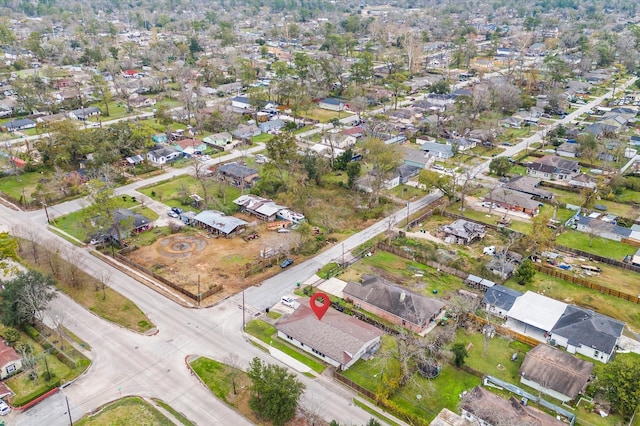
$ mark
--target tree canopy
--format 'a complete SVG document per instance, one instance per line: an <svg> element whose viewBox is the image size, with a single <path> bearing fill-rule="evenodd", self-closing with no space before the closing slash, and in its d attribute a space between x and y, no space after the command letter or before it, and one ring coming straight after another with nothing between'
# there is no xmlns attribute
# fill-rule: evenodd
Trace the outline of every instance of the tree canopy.
<svg viewBox="0 0 640 426"><path fill-rule="evenodd" d="M270 421L275 425L282 425L294 416L300 398L306 386L298 381L293 374L288 372L286 368L271 364L266 364L256 357L251 362L247 372L252 384L249 405L259 417Z"/></svg>
<svg viewBox="0 0 640 426"><path fill-rule="evenodd" d="M53 277L46 276L39 272L34 270L30 270L26 272L18 272L13 279L5 282L5 289L2 294L2 300L0 303L0 307L2 311L2 321L4 325L18 327L25 324L32 323L36 319L41 320L49 302L56 296Z"/></svg>
<svg viewBox="0 0 640 426"><path fill-rule="evenodd" d="M608 363L600 377L600 383L605 390L606 398L616 410L626 415L631 415L637 408L640 404L640 388L637 383L640 383L640 356L633 354L628 354L616 357L613 362Z"/></svg>

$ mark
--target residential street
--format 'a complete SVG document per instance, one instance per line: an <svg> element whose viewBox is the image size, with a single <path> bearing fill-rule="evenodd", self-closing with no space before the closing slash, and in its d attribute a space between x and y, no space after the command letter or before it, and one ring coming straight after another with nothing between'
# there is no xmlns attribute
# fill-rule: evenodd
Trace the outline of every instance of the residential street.
<svg viewBox="0 0 640 426"><path fill-rule="evenodd" d="M204 355L223 361L228 354L237 354L244 363L257 356L270 363L279 362L248 342L242 332L242 295L236 295L211 308L199 310L184 308L89 254L89 249L74 247L76 254L84 259L83 269L95 276L106 270L111 276L110 286L135 302L157 326L158 333L151 336L139 335L102 320L61 294L51 305L52 314L66 317L65 326L91 346L93 363L87 373L65 389L64 393L68 398L74 420L104 404L125 395L135 395L160 398L198 424L251 424L214 397L185 367L185 357L194 354ZM403 226L408 214L422 208L440 196L434 193L414 202L387 218L337 244L309 260L291 267L256 287L246 290L247 319L271 306L295 288L296 283L305 281L328 262L341 260L343 255L394 225ZM324 377L314 379L298 374L308 388L302 400L305 406L343 424L365 424L372 415L353 405L354 393ZM17 425L68 425L64 396L60 392L24 413L15 416ZM8 231L17 226L40 231L43 240L54 239L73 246L46 230L45 211L17 212L0 205L0 222ZM501 156L511 156L541 138L549 129L572 120L612 94L607 93L515 146L508 148ZM136 182L118 189L117 194L135 194L136 188L193 171L187 167L143 181ZM85 200L75 200L48 208L49 213L55 217L74 211L86 205ZM219 159L210 160L210 164L227 161L241 156L241 152L233 152ZM471 176L476 176L488 168L488 160L476 165ZM259 146L247 151L254 152L264 148Z"/></svg>

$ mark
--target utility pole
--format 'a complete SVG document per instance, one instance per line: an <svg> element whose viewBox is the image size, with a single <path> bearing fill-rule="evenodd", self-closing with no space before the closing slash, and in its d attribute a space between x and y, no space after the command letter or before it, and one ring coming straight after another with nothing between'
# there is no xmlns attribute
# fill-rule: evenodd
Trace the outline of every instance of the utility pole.
<svg viewBox="0 0 640 426"><path fill-rule="evenodd" d="M407 221L406 226L408 232L409 229L409 224L410 208L409 210L410 201L407 201L406 205L407 209Z"/></svg>
<svg viewBox="0 0 640 426"><path fill-rule="evenodd" d="M43 205L44 205L45 212L47 220L47 223L50 223L50 219L48 211L48 206L45 202Z"/></svg>
<svg viewBox="0 0 640 426"><path fill-rule="evenodd" d="M73 426L73 422L71 413L69 405L68 398L65 394L64 396L65 396L66 405L67 409L68 416L69 418L70 426ZM63 387L59 388L62 389L62 388ZM64 392L62 393L64 394Z"/></svg>
<svg viewBox="0 0 640 426"><path fill-rule="evenodd" d="M242 312L243 330L245 329L246 322L245 324L245 295L244 290L243 288L242 295Z"/></svg>
<svg viewBox="0 0 640 426"><path fill-rule="evenodd" d="M197 281L198 289L198 293L197 298L198 296L198 306L200 306L201 299L200 284L200 275L198 275L198 283Z"/></svg>

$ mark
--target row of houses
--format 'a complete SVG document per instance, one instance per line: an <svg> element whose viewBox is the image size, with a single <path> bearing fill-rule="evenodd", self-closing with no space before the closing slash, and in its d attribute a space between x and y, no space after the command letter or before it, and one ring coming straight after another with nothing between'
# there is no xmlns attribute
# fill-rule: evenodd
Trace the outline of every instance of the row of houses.
<svg viewBox="0 0 640 426"><path fill-rule="evenodd" d="M513 330L531 337L541 342L556 346L564 347L570 353L577 353L605 363L613 358L624 327L624 323L593 311L559 301L531 291L523 293L498 284L488 288L482 301L484 309L488 312L506 320L505 326Z"/></svg>
<svg viewBox="0 0 640 426"><path fill-rule="evenodd" d="M100 108L92 106L70 111L66 115L62 114L56 114L55 117L51 116L43 116L34 120L27 118L16 119L5 123L1 126L2 131L7 132L15 132L35 128L39 122L47 122L54 118L57 120L60 119L64 119L68 118L81 121L85 121L89 118L101 114Z"/></svg>

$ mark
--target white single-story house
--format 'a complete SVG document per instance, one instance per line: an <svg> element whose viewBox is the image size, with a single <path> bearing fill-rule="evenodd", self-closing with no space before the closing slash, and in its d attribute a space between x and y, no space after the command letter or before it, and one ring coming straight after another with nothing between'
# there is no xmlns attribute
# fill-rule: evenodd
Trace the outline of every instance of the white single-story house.
<svg viewBox="0 0 640 426"><path fill-rule="evenodd" d="M247 97L241 96L237 96L233 98L232 97L231 103L232 101L232 107L242 109L247 109L251 108L251 104L249 98Z"/></svg>
<svg viewBox="0 0 640 426"><path fill-rule="evenodd" d="M319 108L325 109L333 111L343 111L346 107L346 103L338 99L334 98L325 98L319 102Z"/></svg>
<svg viewBox="0 0 640 426"><path fill-rule="evenodd" d="M363 356L375 353L380 345L380 338L385 332L356 318L329 308L320 321L307 303L301 303L292 314L281 317L275 324L279 337L333 366L345 371Z"/></svg>
<svg viewBox="0 0 640 426"><path fill-rule="evenodd" d="M147 153L147 159L152 162L158 164L165 164L182 156L182 153L171 147L163 146L165 147L161 147L155 148Z"/></svg>
<svg viewBox="0 0 640 426"><path fill-rule="evenodd" d="M22 358L14 349L3 342L0 342L0 380L3 380L10 376L14 374L22 368Z"/></svg>
<svg viewBox="0 0 640 426"><path fill-rule="evenodd" d="M210 145L219 146L225 146L231 144L233 139L231 134L227 132L219 132L221 133L216 133L203 138L203 142Z"/></svg>

